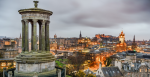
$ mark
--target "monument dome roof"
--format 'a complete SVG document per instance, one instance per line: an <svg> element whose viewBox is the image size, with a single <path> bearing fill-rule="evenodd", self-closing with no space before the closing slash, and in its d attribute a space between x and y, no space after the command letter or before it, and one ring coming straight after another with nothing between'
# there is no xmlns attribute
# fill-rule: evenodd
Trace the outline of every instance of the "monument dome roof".
<svg viewBox="0 0 150 77"><path fill-rule="evenodd" d="M35 13L46 13L52 15L54 13L51 11L39 8L37 8L37 5L38 1L34 1L35 4L33 5L36 7L27 9L21 9L17 12L21 13L19 14L24 13L32 13L30 12Z"/></svg>

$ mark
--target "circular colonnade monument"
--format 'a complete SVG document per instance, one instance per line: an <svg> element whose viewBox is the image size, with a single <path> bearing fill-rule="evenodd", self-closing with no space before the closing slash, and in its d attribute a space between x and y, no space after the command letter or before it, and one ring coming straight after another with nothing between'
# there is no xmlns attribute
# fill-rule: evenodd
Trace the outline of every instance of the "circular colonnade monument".
<svg viewBox="0 0 150 77"><path fill-rule="evenodd" d="M41 77L48 76L51 74L56 74L55 63L55 57L50 53L49 38L49 30L50 16L54 13L51 11L46 10L38 8L37 9L37 5L38 1L34 1L35 5L34 3L35 8L23 9L22 9L18 11L22 16L22 48L22 52L15 58L16 64L15 77L33 77L36 72L37 76L43 76ZM28 30L29 22L30 22L32 27L31 32L31 50L29 53L29 35ZM39 50L37 50L37 22L39 25Z"/></svg>

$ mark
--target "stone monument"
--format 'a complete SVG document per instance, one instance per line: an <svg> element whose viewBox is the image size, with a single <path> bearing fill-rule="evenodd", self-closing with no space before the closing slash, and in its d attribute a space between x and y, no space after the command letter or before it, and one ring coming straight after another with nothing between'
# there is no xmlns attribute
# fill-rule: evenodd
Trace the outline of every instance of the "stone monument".
<svg viewBox="0 0 150 77"><path fill-rule="evenodd" d="M53 13L54 12L38 8L37 6L38 1L34 1L35 4L33 5L36 7L27 9L22 9L18 11L22 16L22 21L21 19L22 25L22 52L15 58L16 64L15 77L31 77L35 76L35 72L37 77L38 76L43 77L50 76L50 74L56 74L55 63L55 58L50 52L49 35L49 29L50 17ZM29 23L31 23L31 50L29 53L29 43L28 38L29 40L29 35L28 31ZM37 22L39 25L39 50L37 50Z"/></svg>

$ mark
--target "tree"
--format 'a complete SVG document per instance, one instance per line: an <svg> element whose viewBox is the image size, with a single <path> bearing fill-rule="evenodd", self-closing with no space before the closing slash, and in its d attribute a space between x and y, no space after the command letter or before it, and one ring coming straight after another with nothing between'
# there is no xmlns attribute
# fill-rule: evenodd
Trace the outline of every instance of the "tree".
<svg viewBox="0 0 150 77"><path fill-rule="evenodd" d="M85 77L86 74L84 72L80 71L76 74L76 77Z"/></svg>
<svg viewBox="0 0 150 77"><path fill-rule="evenodd" d="M96 76L92 74L88 74L87 77L96 77Z"/></svg>
<svg viewBox="0 0 150 77"><path fill-rule="evenodd" d="M65 65L66 64L64 64L61 62L59 62L63 60L60 59L59 61L57 60L55 61L57 66L62 67Z"/></svg>
<svg viewBox="0 0 150 77"><path fill-rule="evenodd" d="M70 66L68 67L66 67L66 74L72 76L72 77L76 77L75 73L72 71L74 71L74 67Z"/></svg>
<svg viewBox="0 0 150 77"><path fill-rule="evenodd" d="M79 71L81 66L85 61L85 57L80 54L76 55L78 56L69 56L68 59L68 63L72 64L73 66L74 64L74 69L75 67L77 71Z"/></svg>
<svg viewBox="0 0 150 77"><path fill-rule="evenodd" d="M3 58L1 52L0 54L0 58Z"/></svg>
<svg viewBox="0 0 150 77"><path fill-rule="evenodd" d="M109 57L107 57L105 61L104 60L104 64L107 66L105 67L109 66L110 66L110 65L112 61L113 60Z"/></svg>

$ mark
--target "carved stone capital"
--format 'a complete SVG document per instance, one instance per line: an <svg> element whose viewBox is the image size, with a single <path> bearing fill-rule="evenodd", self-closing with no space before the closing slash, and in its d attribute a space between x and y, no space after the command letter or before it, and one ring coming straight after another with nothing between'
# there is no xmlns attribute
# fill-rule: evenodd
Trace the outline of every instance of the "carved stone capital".
<svg viewBox="0 0 150 77"><path fill-rule="evenodd" d="M25 23L29 23L29 20L25 19L25 21L24 19Z"/></svg>
<svg viewBox="0 0 150 77"><path fill-rule="evenodd" d="M42 25L45 25L46 21L44 20L42 20Z"/></svg>
<svg viewBox="0 0 150 77"><path fill-rule="evenodd" d="M38 21L37 19L33 19L33 21L34 23Z"/></svg>
<svg viewBox="0 0 150 77"><path fill-rule="evenodd" d="M22 23L24 23L24 20L21 20Z"/></svg>
<svg viewBox="0 0 150 77"><path fill-rule="evenodd" d="M47 23L48 26L50 22L50 21L45 22Z"/></svg>

